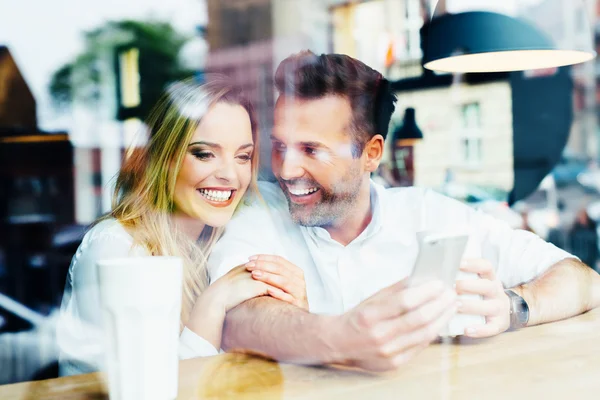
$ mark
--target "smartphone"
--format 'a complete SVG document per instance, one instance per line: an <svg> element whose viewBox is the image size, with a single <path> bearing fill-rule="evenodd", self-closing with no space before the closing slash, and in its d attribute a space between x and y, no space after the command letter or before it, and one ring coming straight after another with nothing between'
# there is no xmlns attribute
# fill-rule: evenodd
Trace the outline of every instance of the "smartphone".
<svg viewBox="0 0 600 400"><path fill-rule="evenodd" d="M457 276L468 239L468 234L426 233L419 233L417 236L419 244L419 251L413 271L410 278L410 283L416 285L424 283L428 281L439 280L445 283L448 287L452 288Z"/></svg>

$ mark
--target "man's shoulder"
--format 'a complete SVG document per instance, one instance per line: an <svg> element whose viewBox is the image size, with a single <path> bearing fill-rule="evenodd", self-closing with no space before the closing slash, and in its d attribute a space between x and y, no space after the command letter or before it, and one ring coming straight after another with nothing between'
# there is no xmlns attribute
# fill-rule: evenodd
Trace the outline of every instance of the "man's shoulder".
<svg viewBox="0 0 600 400"><path fill-rule="evenodd" d="M414 186L410 186L407 187L382 188L386 198L395 201L402 199L407 200L419 200L422 204L435 203L441 201L462 204L456 200L441 193L433 189L424 187Z"/></svg>
<svg viewBox="0 0 600 400"><path fill-rule="evenodd" d="M399 213L404 214L409 213L419 213L444 215L449 213L451 214L457 212L463 214L471 209L467 206L459 201L438 192L430 188L411 186L412 187L389 188L382 188L383 192L381 198L383 198L384 210L388 213Z"/></svg>
<svg viewBox="0 0 600 400"><path fill-rule="evenodd" d="M399 201L416 200L421 200L425 198L430 190L430 189L419 187L413 186L408 187L394 187L388 188L380 187L378 188L379 192L386 201L391 201L395 203Z"/></svg>

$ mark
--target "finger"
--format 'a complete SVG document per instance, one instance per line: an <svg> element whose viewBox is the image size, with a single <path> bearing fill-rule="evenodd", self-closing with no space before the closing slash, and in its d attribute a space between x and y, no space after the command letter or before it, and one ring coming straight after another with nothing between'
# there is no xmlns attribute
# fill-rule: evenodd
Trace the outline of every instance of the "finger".
<svg viewBox="0 0 600 400"><path fill-rule="evenodd" d="M405 279L388 286L371 296L370 299L373 298L373 299L382 296L389 295L393 295L393 294L403 290L408 287L409 283L409 278L405 278Z"/></svg>
<svg viewBox="0 0 600 400"><path fill-rule="evenodd" d="M456 312L456 308L453 306L443 308L443 311L435 318L427 324L421 326L417 329L407 332L397 334L391 342L383 348L383 354L398 354L411 348L416 347L425 347L435 340L436 340L442 330L449 322Z"/></svg>
<svg viewBox="0 0 600 400"><path fill-rule="evenodd" d="M482 259L466 259L461 261L460 270L466 272L474 273L478 274L481 278L491 280L495 280L495 271L493 266L488 260Z"/></svg>
<svg viewBox="0 0 600 400"><path fill-rule="evenodd" d="M456 309L456 294L449 290L445 290L442 295L427 303L399 317L395 321L395 330L391 332L393 335L397 335L417 330L434 322L449 309Z"/></svg>
<svg viewBox="0 0 600 400"><path fill-rule="evenodd" d="M496 294L497 288L496 282L485 279L470 279L466 280L460 280L456 282L456 290L457 294L476 294L488 297L492 297Z"/></svg>
<svg viewBox="0 0 600 400"><path fill-rule="evenodd" d="M500 314L501 311L497 301L493 300L485 300L465 299L461 299L457 308L459 313L464 314L474 315L493 316Z"/></svg>
<svg viewBox="0 0 600 400"><path fill-rule="evenodd" d="M419 307L402 315L397 315L384 321L379 322L378 330L381 337L385 339L404 334L404 333L416 330L423 326L428 324L437 318L450 307L455 307L456 301L456 295L451 290L446 290L445 292Z"/></svg>
<svg viewBox="0 0 600 400"><path fill-rule="evenodd" d="M364 312L371 315L368 317L378 320L388 319L397 317L417 308L426 303L433 300L442 294L445 289L443 282L435 281L422 284L418 286L406 287L404 282L400 282L377 293L369 299L369 306Z"/></svg>
<svg viewBox="0 0 600 400"><path fill-rule="evenodd" d="M495 336L503 332L497 325L492 323L478 325L467 327L465 330L464 336L475 338L483 338Z"/></svg>
<svg viewBox="0 0 600 400"><path fill-rule="evenodd" d="M297 282L297 280L288 278L280 275L262 271L260 270L254 270L252 273L252 278L258 280L270 285L278 288L292 295L302 292L302 288Z"/></svg>
<svg viewBox="0 0 600 400"><path fill-rule="evenodd" d="M397 368L402 365L405 364L413 358L418 354L428 347L429 343L423 344L416 345L396 355L392 360L393 365Z"/></svg>
<svg viewBox="0 0 600 400"><path fill-rule="evenodd" d="M291 295L285 292L278 288L270 286L267 289L268 294L273 297L291 304L295 305L296 301L296 299Z"/></svg>
<svg viewBox="0 0 600 400"><path fill-rule="evenodd" d="M251 261L255 261L259 260L263 261L272 262L278 263L282 261L287 261L282 257L274 255L262 254L256 254L258 255L250 256L248 259Z"/></svg>
<svg viewBox="0 0 600 400"><path fill-rule="evenodd" d="M304 279L298 273L298 272L286 267L287 266L277 263L273 262L269 262L261 260L251 261L246 264L246 270L251 272L257 270L262 270L262 271L287 277L289 279Z"/></svg>
<svg viewBox="0 0 600 400"><path fill-rule="evenodd" d="M250 280L243 282L239 287L238 285L235 292L233 295L237 304L253 298L263 296L268 294L268 285L263 282L257 281Z"/></svg>
<svg viewBox="0 0 600 400"><path fill-rule="evenodd" d="M276 265L283 269L288 271L294 275L302 277L304 276L303 270L294 264L282 257L273 255L257 255L249 257L249 261L246 265L250 266L257 265L260 263L267 264Z"/></svg>

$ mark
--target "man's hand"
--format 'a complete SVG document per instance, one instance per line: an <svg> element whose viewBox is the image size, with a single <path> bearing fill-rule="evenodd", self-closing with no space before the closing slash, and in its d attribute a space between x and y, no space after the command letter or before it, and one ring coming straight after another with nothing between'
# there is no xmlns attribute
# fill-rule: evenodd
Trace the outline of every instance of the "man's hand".
<svg viewBox="0 0 600 400"><path fill-rule="evenodd" d="M438 334L456 312L456 295L452 290L445 288L442 282L430 282L416 287L408 287L406 281L401 281L382 290L341 316L332 345L337 355L334 359L334 363L340 363L373 371L383 371L395 369L412 358L437 338Z"/></svg>
<svg viewBox="0 0 600 400"><path fill-rule="evenodd" d="M484 297L476 300L470 299L459 299L458 312L463 314L482 315L486 317L486 325L470 326L465 329L465 336L476 338L481 338L495 336L507 330L510 325L510 301L504 290L502 283L497 279L494 269L491 263L484 259L469 259L462 262L460 270L465 272L478 274L480 279L464 280L457 281L456 286L456 291L458 295L465 294L476 294Z"/></svg>

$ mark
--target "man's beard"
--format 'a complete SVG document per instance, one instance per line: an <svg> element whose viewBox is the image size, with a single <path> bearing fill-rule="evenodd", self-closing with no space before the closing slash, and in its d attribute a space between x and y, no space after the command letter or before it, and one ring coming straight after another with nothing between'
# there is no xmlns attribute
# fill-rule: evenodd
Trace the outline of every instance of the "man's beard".
<svg viewBox="0 0 600 400"><path fill-rule="evenodd" d="M360 190L362 178L359 169L353 169L337 183L332 185L331 189L327 190L313 180L301 179L303 180L285 181L279 178L279 182L288 201L289 211L294 222L300 225L310 227L327 227L332 226L341 221L351 213L355 206ZM321 196L318 202L308 205L296 204L291 199L285 183L303 182L303 187L318 187Z"/></svg>

